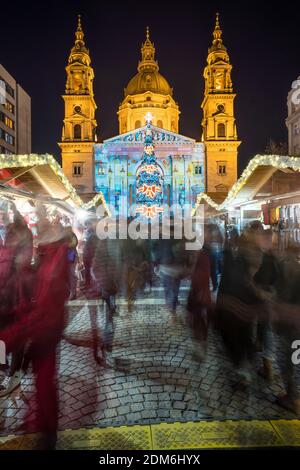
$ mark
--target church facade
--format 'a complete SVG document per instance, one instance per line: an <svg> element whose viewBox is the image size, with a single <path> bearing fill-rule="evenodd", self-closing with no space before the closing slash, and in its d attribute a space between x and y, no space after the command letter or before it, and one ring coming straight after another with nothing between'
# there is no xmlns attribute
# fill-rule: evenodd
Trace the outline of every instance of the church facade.
<svg viewBox="0 0 300 470"><path fill-rule="evenodd" d="M164 76L160 73L154 47L147 28L145 41L141 49L141 59L138 64L137 72L124 90L124 98L117 112L119 123L119 134L100 143L97 142L95 112L97 107L94 99L93 88L94 75L89 52L86 47L80 17L75 35L75 43L71 51L66 69L67 75L66 89L64 94L65 112L61 143L62 165L65 174L80 193L93 194L101 191L107 203L112 204L118 213L121 200L125 198L129 207L135 203L136 193L136 175L142 158L146 126L146 118L151 121L155 154L163 176L163 202L167 204L194 204L198 193L205 192L227 192L237 179L237 156L239 143L234 116L234 94L231 79L231 66L228 54L222 40L222 33L217 15L212 44L208 51L207 64L204 71L205 91L203 103L202 137L198 143L195 139L179 134L179 122L180 108L173 95L173 90Z"/></svg>

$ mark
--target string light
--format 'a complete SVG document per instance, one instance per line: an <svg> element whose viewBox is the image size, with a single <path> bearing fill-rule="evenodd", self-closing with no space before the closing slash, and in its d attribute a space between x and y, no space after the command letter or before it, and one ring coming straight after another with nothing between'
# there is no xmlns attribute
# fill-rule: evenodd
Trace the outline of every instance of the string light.
<svg viewBox="0 0 300 470"><path fill-rule="evenodd" d="M31 167L42 165L48 165L59 178L66 189L71 199L76 206L81 208L84 210L88 210L100 203L104 206L106 213L110 216L110 212L106 203L103 193L101 191L86 203L84 203L80 196L77 194L76 190L65 175L61 167L51 154L40 155L36 154L14 155L10 155L0 154L0 168L2 169L6 168Z"/></svg>
<svg viewBox="0 0 300 470"><path fill-rule="evenodd" d="M257 168L261 166L272 166L272 167L280 170L289 168L299 172L300 170L300 158L298 157L283 156L277 155L260 155L258 154L251 160L236 183L233 185L224 201L220 204L218 204L209 196L205 193L198 194L196 204L191 213L195 214L202 200L206 201L207 203L217 211L225 210L234 200L237 195Z"/></svg>

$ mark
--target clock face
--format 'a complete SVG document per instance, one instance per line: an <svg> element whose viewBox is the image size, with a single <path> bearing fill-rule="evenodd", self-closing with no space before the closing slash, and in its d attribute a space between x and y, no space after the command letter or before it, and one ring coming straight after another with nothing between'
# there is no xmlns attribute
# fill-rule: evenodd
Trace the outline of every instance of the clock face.
<svg viewBox="0 0 300 470"><path fill-rule="evenodd" d="M74 109L75 113L76 113L80 114L81 112L81 107L77 105L77 106L74 107Z"/></svg>
<svg viewBox="0 0 300 470"><path fill-rule="evenodd" d="M217 111L220 113L224 113L225 111L225 106L223 104L219 104L218 106L217 104Z"/></svg>

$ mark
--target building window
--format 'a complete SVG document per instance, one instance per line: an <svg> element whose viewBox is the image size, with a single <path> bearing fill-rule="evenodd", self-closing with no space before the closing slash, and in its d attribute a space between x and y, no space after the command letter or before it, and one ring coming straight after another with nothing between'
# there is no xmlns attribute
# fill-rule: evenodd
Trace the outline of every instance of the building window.
<svg viewBox="0 0 300 470"><path fill-rule="evenodd" d="M225 174L226 176L226 162L218 162L217 167L217 171L218 175L224 176Z"/></svg>
<svg viewBox="0 0 300 470"><path fill-rule="evenodd" d="M226 128L224 123L219 123L217 126L217 135L220 139L221 138L226 136Z"/></svg>
<svg viewBox="0 0 300 470"><path fill-rule="evenodd" d="M300 125L299 123L295 123L294 126L294 135L296 135L300 134Z"/></svg>
<svg viewBox="0 0 300 470"><path fill-rule="evenodd" d="M139 120L138 119L135 123L135 129L142 127L141 126L141 121Z"/></svg>
<svg viewBox="0 0 300 470"><path fill-rule="evenodd" d="M194 166L194 174L197 175L201 175L202 173L202 166L197 164L195 165Z"/></svg>
<svg viewBox="0 0 300 470"><path fill-rule="evenodd" d="M74 139L81 140L81 126L80 124L76 124L74 127Z"/></svg>
<svg viewBox="0 0 300 470"><path fill-rule="evenodd" d="M0 154L13 155L13 152L4 147L0 146Z"/></svg>
<svg viewBox="0 0 300 470"><path fill-rule="evenodd" d="M157 127L162 128L163 128L163 124L162 120L158 120L157 123Z"/></svg>
<svg viewBox="0 0 300 470"><path fill-rule="evenodd" d="M83 163L78 162L74 162L76 163L73 163L73 173L72 171L73 176L82 176L83 174Z"/></svg>
<svg viewBox="0 0 300 470"><path fill-rule="evenodd" d="M3 82L4 84L6 93L7 93L12 97L14 98L15 94L15 92L13 88L0 77L1 88L3 88Z"/></svg>
<svg viewBox="0 0 300 470"><path fill-rule="evenodd" d="M12 129L14 129L14 121L6 116L5 115L5 119L4 121L6 126Z"/></svg>
<svg viewBox="0 0 300 470"><path fill-rule="evenodd" d="M5 103L3 103L4 108L9 112L13 114L14 114L14 105L8 101L7 102L7 99Z"/></svg>
<svg viewBox="0 0 300 470"><path fill-rule="evenodd" d="M10 145L14 146L15 142L15 138L11 135L0 128L0 139L6 140L4 141Z"/></svg>
<svg viewBox="0 0 300 470"><path fill-rule="evenodd" d="M9 85L6 82L6 91L13 99L15 96L15 92L13 88Z"/></svg>

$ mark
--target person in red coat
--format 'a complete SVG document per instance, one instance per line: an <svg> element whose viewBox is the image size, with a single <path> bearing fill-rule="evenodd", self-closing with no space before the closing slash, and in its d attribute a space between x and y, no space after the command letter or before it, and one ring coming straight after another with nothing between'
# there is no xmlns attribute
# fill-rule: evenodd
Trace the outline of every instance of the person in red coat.
<svg viewBox="0 0 300 470"><path fill-rule="evenodd" d="M6 226L4 242L0 247L0 329L6 327L14 322L14 316L17 305L25 299L29 300L31 297L31 264L33 248L33 240L32 235L24 219L17 210L14 204L11 204L11 208L14 214L14 221ZM16 353L12 354L9 369L3 381L0 385L0 397L7 396L20 385L22 375L21 370L24 355L22 349Z"/></svg>
<svg viewBox="0 0 300 470"><path fill-rule="evenodd" d="M19 304L16 311L15 322L0 332L0 340L5 342L7 352L16 351L28 344L27 357L32 363L33 371L35 376L37 409L35 430L41 432L43 437L40 444L40 448L55 448L58 419L58 400L56 384L56 354L57 346L61 338L65 322L65 302L69 295L69 285L68 244L64 238L63 232L56 227L44 222L43 229L38 241L36 270L33 282L33 298L31 302Z"/></svg>

